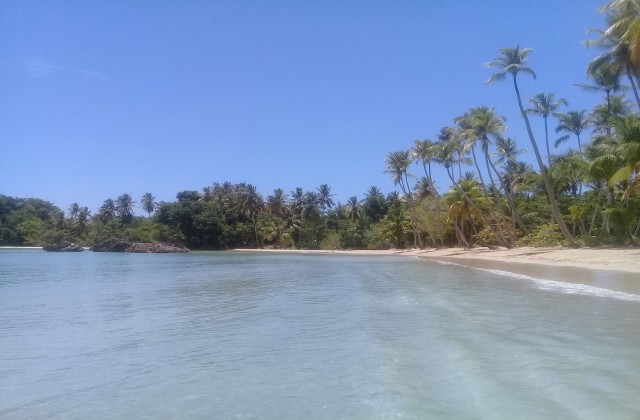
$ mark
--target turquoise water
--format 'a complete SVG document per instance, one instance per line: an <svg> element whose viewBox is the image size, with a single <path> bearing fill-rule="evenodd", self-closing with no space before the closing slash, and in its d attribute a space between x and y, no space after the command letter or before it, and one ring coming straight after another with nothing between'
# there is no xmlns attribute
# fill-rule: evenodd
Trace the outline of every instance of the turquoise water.
<svg viewBox="0 0 640 420"><path fill-rule="evenodd" d="M0 418L20 419L159 418L375 419L379 418L604 419L640 419L640 299L638 295L520 277L400 257L234 253L198 253L167 255L83 253L51 254L36 250L0 250Z"/></svg>

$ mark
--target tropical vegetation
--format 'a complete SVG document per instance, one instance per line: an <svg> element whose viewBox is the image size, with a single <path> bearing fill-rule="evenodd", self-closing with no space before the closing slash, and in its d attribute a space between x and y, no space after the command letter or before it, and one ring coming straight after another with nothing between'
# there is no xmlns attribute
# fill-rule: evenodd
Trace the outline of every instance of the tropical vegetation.
<svg viewBox="0 0 640 420"><path fill-rule="evenodd" d="M509 136L504 117L491 106L477 106L460 113L444 128L387 155L385 171L399 190L385 195L377 185L337 203L327 183L309 191L300 188L287 192L278 187L265 197L251 183L214 183L196 191L179 191L174 202L157 202L154 194L146 193L136 201L129 193L106 199L96 214L75 202L65 211L43 200L0 196L0 245L39 245L63 239L87 245L112 237L144 242L178 242L197 249L221 249L237 247L316 248L337 249L360 248L379 249L397 247L560 245L580 246L601 244L636 245L640 234L640 44L640 2L633 0L613 0L602 7L606 27L589 31L596 37L584 43L594 51L594 59L585 66L589 82L577 86L602 98L591 110L570 108L571 101L544 90L524 92L519 82L525 77L536 78L533 49L517 46L501 49L485 66L491 70L487 83L506 81L511 84L514 108L519 112L527 137L524 142ZM435 175L438 171L450 181L447 187L436 189ZM521 159L524 150L533 152L535 166Z"/></svg>

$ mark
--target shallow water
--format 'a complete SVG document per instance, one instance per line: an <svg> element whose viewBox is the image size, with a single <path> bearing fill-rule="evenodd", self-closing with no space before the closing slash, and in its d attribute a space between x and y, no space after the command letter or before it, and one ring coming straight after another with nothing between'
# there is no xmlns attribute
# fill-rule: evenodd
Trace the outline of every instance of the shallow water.
<svg viewBox="0 0 640 420"><path fill-rule="evenodd" d="M637 419L640 415L640 296L474 269L400 257L234 253L198 253L167 255L127 254L51 254L35 250L0 250L0 417L21 419L56 418L365 418L548 418Z"/></svg>

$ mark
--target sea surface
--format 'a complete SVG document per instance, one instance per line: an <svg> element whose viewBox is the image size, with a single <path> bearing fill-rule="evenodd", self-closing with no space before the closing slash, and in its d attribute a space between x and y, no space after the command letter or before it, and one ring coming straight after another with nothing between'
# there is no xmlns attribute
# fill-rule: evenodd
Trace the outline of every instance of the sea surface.
<svg viewBox="0 0 640 420"><path fill-rule="evenodd" d="M640 296L636 294L401 257L392 257L234 252L194 252L187 254L48 253L38 250L0 250L0 419L540 419L640 419Z"/></svg>

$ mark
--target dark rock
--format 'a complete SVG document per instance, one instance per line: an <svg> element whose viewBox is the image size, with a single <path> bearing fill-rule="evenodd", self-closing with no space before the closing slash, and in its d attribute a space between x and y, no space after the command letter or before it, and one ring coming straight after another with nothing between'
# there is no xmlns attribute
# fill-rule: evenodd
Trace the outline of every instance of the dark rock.
<svg viewBox="0 0 640 420"><path fill-rule="evenodd" d="M117 252L140 253L175 253L190 252L187 248L161 243L131 243L123 240L115 239L110 239L94 245L91 250L95 252Z"/></svg>
<svg viewBox="0 0 640 420"><path fill-rule="evenodd" d="M67 241L61 241L56 243L43 246L43 249L48 252L80 252L85 251L83 247L75 243Z"/></svg>

